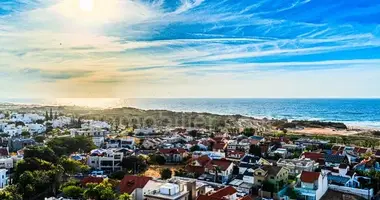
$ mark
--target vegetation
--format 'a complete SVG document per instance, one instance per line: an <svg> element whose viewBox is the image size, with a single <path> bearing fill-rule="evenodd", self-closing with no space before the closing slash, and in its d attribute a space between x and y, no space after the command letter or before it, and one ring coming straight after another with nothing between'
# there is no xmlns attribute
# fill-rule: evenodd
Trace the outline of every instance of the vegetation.
<svg viewBox="0 0 380 200"><path fill-rule="evenodd" d="M242 133L242 134L248 137L255 135L256 130L253 128L244 128L244 129Z"/></svg>
<svg viewBox="0 0 380 200"><path fill-rule="evenodd" d="M250 145L249 152L250 154L260 157L262 156L261 148L259 146L255 145Z"/></svg>
<svg viewBox="0 0 380 200"><path fill-rule="evenodd" d="M111 173L109 176L109 178L113 179L122 180L126 174L126 172L124 171L118 171Z"/></svg>
<svg viewBox="0 0 380 200"><path fill-rule="evenodd" d="M296 120L289 122L286 120L276 120L271 124L281 130L289 128L303 127L316 128L328 128L343 129L347 129L347 127L344 123L334 122L328 122L316 121Z"/></svg>
<svg viewBox="0 0 380 200"><path fill-rule="evenodd" d="M119 200L132 200L132 196L126 193L125 193L121 195L120 195L118 199Z"/></svg>
<svg viewBox="0 0 380 200"><path fill-rule="evenodd" d="M130 156L123 159L121 165L128 173L137 174L145 172L148 168L148 166L146 162L142 157L136 156Z"/></svg>
<svg viewBox="0 0 380 200"><path fill-rule="evenodd" d="M81 187L77 186L68 186L64 188L63 187L62 193L63 191L64 196L70 198L74 198L74 199L82 197L83 191L83 189Z"/></svg>
<svg viewBox="0 0 380 200"><path fill-rule="evenodd" d="M171 169L167 168L165 168L160 171L161 179L166 180L166 179L170 179L172 177L172 173Z"/></svg>
<svg viewBox="0 0 380 200"><path fill-rule="evenodd" d="M113 187L111 183L110 183L106 180L105 179L102 183L98 184L93 183L89 183L87 184L83 193L84 198L88 199L105 200L113 200L117 198L117 194L115 192Z"/></svg>
<svg viewBox="0 0 380 200"><path fill-rule="evenodd" d="M166 162L166 160L164 156L157 154L151 154L149 157L149 164L164 165Z"/></svg>
<svg viewBox="0 0 380 200"><path fill-rule="evenodd" d="M71 137L60 137L54 138L47 142L47 146L51 148L55 153L58 156L69 155L75 152L88 152L96 148L91 138L88 137L78 136L73 138Z"/></svg>

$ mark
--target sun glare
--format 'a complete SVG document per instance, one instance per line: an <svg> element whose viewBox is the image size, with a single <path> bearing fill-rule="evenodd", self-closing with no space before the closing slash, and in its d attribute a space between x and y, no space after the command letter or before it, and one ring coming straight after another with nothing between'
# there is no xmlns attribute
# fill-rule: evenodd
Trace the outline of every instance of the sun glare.
<svg viewBox="0 0 380 200"><path fill-rule="evenodd" d="M93 10L94 3L93 0L79 0L79 4L80 10L81 8L84 12L85 11L89 12Z"/></svg>

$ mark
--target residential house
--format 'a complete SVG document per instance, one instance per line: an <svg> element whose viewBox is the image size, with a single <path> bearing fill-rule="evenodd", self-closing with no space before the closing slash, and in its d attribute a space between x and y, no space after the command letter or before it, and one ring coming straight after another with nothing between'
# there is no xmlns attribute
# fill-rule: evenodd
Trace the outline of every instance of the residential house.
<svg viewBox="0 0 380 200"><path fill-rule="evenodd" d="M302 172L303 171L314 171L319 167L319 163L307 158L299 159L300 158L292 159L286 159L280 158L277 162L277 166L285 167L289 169L289 175L296 176Z"/></svg>
<svg viewBox="0 0 380 200"><path fill-rule="evenodd" d="M172 183L166 183L155 189L147 192L143 197L147 200L188 200L189 196L189 190L183 185Z"/></svg>
<svg viewBox="0 0 380 200"><path fill-rule="evenodd" d="M327 175L325 175L319 172L313 172L303 171L301 174L296 186L294 187L301 197L301 199L312 200L319 200L325 194L328 189L328 182Z"/></svg>
<svg viewBox="0 0 380 200"><path fill-rule="evenodd" d="M227 187L220 189L210 194L200 195L197 198L197 200L238 200L237 194L237 190L233 187L231 186L227 186Z"/></svg>
<svg viewBox="0 0 380 200"><path fill-rule="evenodd" d="M153 179L150 177L139 176L133 175L126 175L121 181L119 185L120 194L127 193L131 195L132 199L137 200L143 200L144 196L144 188L149 181Z"/></svg>
<svg viewBox="0 0 380 200"><path fill-rule="evenodd" d="M135 135L143 135L156 134L156 131L152 128L141 128L139 129L135 129L134 132Z"/></svg>
<svg viewBox="0 0 380 200"><path fill-rule="evenodd" d="M188 154L186 150L181 148L173 148L171 149L159 149L159 153L161 154L165 157L166 161L166 163L181 163L184 157L186 157Z"/></svg>
<svg viewBox="0 0 380 200"><path fill-rule="evenodd" d="M244 174L247 169L252 168L257 165L260 163L258 163L261 158L250 154L246 154L240 161L239 168L239 174Z"/></svg>
<svg viewBox="0 0 380 200"><path fill-rule="evenodd" d="M255 170L254 175L255 186L256 185L260 185L266 181L274 185L275 192L281 190L283 186L287 183L288 179L289 170L287 168L283 167L266 165Z"/></svg>
<svg viewBox="0 0 380 200"><path fill-rule="evenodd" d="M341 164L345 164L349 165L350 163L348 157L344 155L337 155L325 154L324 157L325 166L332 167L337 167Z"/></svg>
<svg viewBox="0 0 380 200"><path fill-rule="evenodd" d="M150 139L145 139L142 144L143 148L148 149L155 149L162 143L164 142L161 139L157 138L152 138Z"/></svg>
<svg viewBox="0 0 380 200"><path fill-rule="evenodd" d="M135 141L134 138L130 137L126 138L110 138L106 139L105 144L106 142L106 148L121 148L134 149L135 145Z"/></svg>
<svg viewBox="0 0 380 200"><path fill-rule="evenodd" d="M226 159L228 160L235 161L239 161L245 156L245 152L234 150L230 151L227 151L226 154Z"/></svg>
<svg viewBox="0 0 380 200"><path fill-rule="evenodd" d="M372 152L371 148L357 147L356 146L353 150L353 152L359 156L360 157L364 156L366 154L371 154Z"/></svg>
<svg viewBox="0 0 380 200"><path fill-rule="evenodd" d="M236 150L245 151L245 152L249 150L251 143L247 140L243 140L239 142L235 140L231 140L227 145L227 150Z"/></svg>
<svg viewBox="0 0 380 200"><path fill-rule="evenodd" d="M232 176L233 170L233 162L229 161L225 159L220 159L222 160L212 160L208 162L205 166L205 173L207 173L213 176L217 182L226 183L229 181Z"/></svg>
<svg viewBox="0 0 380 200"><path fill-rule="evenodd" d="M197 174L199 175L204 173L205 171L205 167L211 160L212 159L208 157L210 156L204 155L196 158L192 158L188 163L186 166L186 170L190 173Z"/></svg>
<svg viewBox="0 0 380 200"><path fill-rule="evenodd" d="M17 151L23 149L23 148L31 145L35 145L36 144L34 139L28 138L15 138L11 140L10 149L10 151Z"/></svg>
<svg viewBox="0 0 380 200"><path fill-rule="evenodd" d="M227 144L222 142L218 142L216 143L212 146L213 151L220 152L224 152L225 148L226 150Z"/></svg>
<svg viewBox="0 0 380 200"><path fill-rule="evenodd" d="M196 158L201 156L206 155L212 159L224 159L226 157L224 152L220 152L206 151L196 151L192 153L192 158Z"/></svg>
<svg viewBox="0 0 380 200"><path fill-rule="evenodd" d="M287 149L283 148L278 148L274 151L270 152L270 154L268 155L273 156L278 156L282 158L286 158L288 153Z"/></svg>
<svg viewBox="0 0 380 200"><path fill-rule="evenodd" d="M118 152L115 150L109 149L103 150L105 149L96 149L91 151L90 155L88 157L87 164L92 168L96 170L101 170L106 172L110 172L119 171L122 169L121 163L124 155L122 152Z"/></svg>
<svg viewBox="0 0 380 200"><path fill-rule="evenodd" d="M8 179L7 173L7 169L0 169L0 189L3 188L4 188L9 184Z"/></svg>

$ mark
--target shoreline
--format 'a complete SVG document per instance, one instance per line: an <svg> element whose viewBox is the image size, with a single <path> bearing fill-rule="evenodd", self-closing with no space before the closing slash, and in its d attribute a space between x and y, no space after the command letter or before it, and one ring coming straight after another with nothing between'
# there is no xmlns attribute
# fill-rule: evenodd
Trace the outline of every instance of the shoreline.
<svg viewBox="0 0 380 200"><path fill-rule="evenodd" d="M0 106L7 106L24 108L53 107L73 107L85 109L96 110L102 110L125 109L134 109L141 110L147 112L151 111L156 112L162 111L164 112L185 113L189 114L194 113L201 114L222 116L226 117L233 116L239 116L243 118L261 121L264 122L268 120L270 121L281 120L280 118L268 117L238 114L219 113L213 112L191 111L184 110L182 111L178 110L160 109L152 109L140 108L133 106L121 106L109 107L105 108L93 106L85 106L87 107L77 105L61 104L22 103L18 103L0 102ZM303 117L305 118L299 117L292 119L288 119L287 118L288 122L297 121L310 121L329 122L342 123L347 126L347 132L357 132L359 133L365 131L376 131L380 130L380 122L369 123L363 124L363 122L369 122L367 121L358 121L352 122L338 121L334 121L324 120L319 118ZM334 128L330 128L331 130L327 130L330 129L326 127L327 128L313 128L316 129L325 129L326 132L332 132L337 133L337 131L331 131ZM304 128L313 132L310 128Z"/></svg>

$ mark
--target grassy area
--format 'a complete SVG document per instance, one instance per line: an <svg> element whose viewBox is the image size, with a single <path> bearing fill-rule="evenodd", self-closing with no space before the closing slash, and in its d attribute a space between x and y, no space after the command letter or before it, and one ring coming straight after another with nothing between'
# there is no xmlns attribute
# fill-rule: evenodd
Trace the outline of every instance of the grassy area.
<svg viewBox="0 0 380 200"><path fill-rule="evenodd" d="M156 178L160 178L160 171L165 168L170 168L172 171L174 176L174 171L176 170L184 167L184 165L150 165L148 169L144 174L144 176L146 176Z"/></svg>

